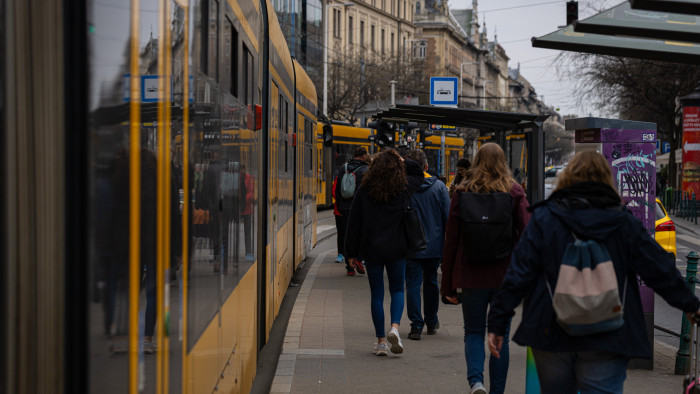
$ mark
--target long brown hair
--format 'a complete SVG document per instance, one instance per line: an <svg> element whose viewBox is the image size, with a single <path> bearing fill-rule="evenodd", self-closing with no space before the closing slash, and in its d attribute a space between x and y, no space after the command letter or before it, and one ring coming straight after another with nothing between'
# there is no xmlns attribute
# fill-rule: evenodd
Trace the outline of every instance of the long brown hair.
<svg viewBox="0 0 700 394"><path fill-rule="evenodd" d="M504 152L498 144L494 143L485 143L478 151L470 168L467 173L466 178L462 183L463 189L472 192L480 192L484 193L493 192L510 192L512 185L515 181L510 170L507 165Z"/></svg>
<svg viewBox="0 0 700 394"><path fill-rule="evenodd" d="M380 153L373 158L368 171L364 175L362 181L362 186L367 192L371 200L375 202L386 202L404 190L407 184L404 162L395 150L388 150Z"/></svg>
<svg viewBox="0 0 700 394"><path fill-rule="evenodd" d="M592 150L588 150L577 153L570 161L558 177L557 185L555 191L568 187L581 182L598 182L603 183L609 186L614 190L616 189L612 176L611 170L604 156L597 152Z"/></svg>

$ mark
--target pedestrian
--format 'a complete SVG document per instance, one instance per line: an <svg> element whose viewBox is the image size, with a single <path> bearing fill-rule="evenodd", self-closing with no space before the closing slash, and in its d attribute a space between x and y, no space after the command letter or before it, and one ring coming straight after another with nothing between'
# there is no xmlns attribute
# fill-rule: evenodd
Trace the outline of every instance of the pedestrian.
<svg viewBox="0 0 700 394"><path fill-rule="evenodd" d="M347 221L354 198L358 188L362 182L364 174L368 171L369 167L370 156L365 147L359 146L354 150L353 158L339 168L333 183L333 187L332 194L335 199L334 212L338 211L339 215L335 215L337 231L338 253L336 260L339 263L345 262L348 276L354 276L356 271L361 274L365 274L365 269L361 261L354 267L350 265L348 260L344 258L344 246L348 224ZM355 190L351 193L349 197L343 197L343 178L346 174L350 177L354 177Z"/></svg>
<svg viewBox="0 0 700 394"><path fill-rule="evenodd" d="M449 299L456 299L460 290L465 334L465 355L467 366L467 376L472 394L487 394L484 385L485 339L487 310L506 272L510 260L509 251L505 256L493 261L484 262L476 260L478 256L488 251L494 246L488 243L478 247L466 247L462 231L466 231L461 224L460 213L462 195L472 193L493 195L494 193L509 194L508 205L512 218L512 228L507 231L514 236L508 238L510 251L529 220L528 205L524 190L514 179L506 162L505 155L501 147L494 143L486 143L477 153L473 163L452 197L446 235L442 264L442 276L441 294ZM506 330L502 358L491 357L489 361L490 393L500 394L504 392L509 363Z"/></svg>
<svg viewBox="0 0 700 394"><path fill-rule="evenodd" d="M241 192L241 199L243 199L243 203L241 205L241 214L240 216L243 222L244 230L245 254L245 258L248 263L252 262L256 259L253 253L253 244L252 221L253 207L255 200L254 178L251 174L247 172L246 165L242 163L240 172Z"/></svg>
<svg viewBox="0 0 700 394"><path fill-rule="evenodd" d="M405 261L408 251L402 219L411 194L423 183L423 174L418 164L408 159L404 161L395 150L386 150L376 156L364 178L355 198L349 216L345 246L345 250L349 263L356 266L362 263L357 258L361 256L365 260L371 293L371 313L377 339L373 352L376 356L386 356L389 350L387 339L391 344L391 353L398 354L404 351L398 331L404 305L404 289ZM383 303L384 297L384 272L386 268L391 298L390 314L391 320L391 329L389 334L385 336Z"/></svg>
<svg viewBox="0 0 700 394"><path fill-rule="evenodd" d="M503 343L514 308L525 298L521 323L513 339L518 344L532 348L542 393L587 393L591 392L622 393L629 358L652 358L652 350L648 341L638 285L638 277L671 305L695 316L699 314L700 301L693 295L676 268L674 260L653 240L641 222L626 209L617 191L606 158L594 151L585 151L577 154L559 176L557 187L548 199L532 207L532 219L515 250L501 289L494 299L488 321L490 353L495 357L502 356ZM574 233L577 239L594 240L606 248L613 265L622 308L623 325L613 331L581 336L570 336L557 321L548 287L555 288L564 251L574 240ZM600 277L594 278L597 283L602 283Z"/></svg>
<svg viewBox="0 0 700 394"><path fill-rule="evenodd" d="M406 260L406 294L407 314L411 322L411 330L407 338L420 341L423 327L427 325L427 335L435 335L439 327L438 310L440 298L437 276L437 272L441 261L450 203L448 191L444 183L426 172L428 167L426 155L422 150L415 149L408 152L406 157L418 163L424 172L424 180L416 192L411 197L411 205L417 212L425 234L426 242L426 249L409 254ZM421 314L421 283L423 287L423 301L424 315Z"/></svg>
<svg viewBox="0 0 700 394"><path fill-rule="evenodd" d="M453 180L449 187L449 191L450 197L455 191L457 186L462 183L467 172L471 166L471 162L466 158L462 158L458 160L456 166L457 170L457 174Z"/></svg>

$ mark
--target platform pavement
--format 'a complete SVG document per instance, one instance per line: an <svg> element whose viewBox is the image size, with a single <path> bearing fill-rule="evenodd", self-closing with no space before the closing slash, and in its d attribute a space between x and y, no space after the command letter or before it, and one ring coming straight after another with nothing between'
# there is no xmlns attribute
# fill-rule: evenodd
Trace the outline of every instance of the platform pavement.
<svg viewBox="0 0 700 394"><path fill-rule="evenodd" d="M346 276L343 264L333 263L336 256L336 238L329 226L323 226L323 234L319 234L319 239L325 239L314 248L307 260L306 275L296 296L287 325L273 380L268 385L270 393L376 393L468 392L463 347L462 316L460 306L440 305L439 315L441 327L435 337L424 334L421 341L407 340L410 326L404 310L400 332L405 349L404 354L378 358L370 353L375 341L370 312L369 285L365 275ZM625 386L625 393L667 393L680 392L683 377L673 374L676 348L654 341L654 370L629 370ZM525 393L525 348L511 342L510 362L506 393ZM513 321L513 330L520 322L520 312L519 308ZM385 307L388 322L389 294L385 295Z"/></svg>

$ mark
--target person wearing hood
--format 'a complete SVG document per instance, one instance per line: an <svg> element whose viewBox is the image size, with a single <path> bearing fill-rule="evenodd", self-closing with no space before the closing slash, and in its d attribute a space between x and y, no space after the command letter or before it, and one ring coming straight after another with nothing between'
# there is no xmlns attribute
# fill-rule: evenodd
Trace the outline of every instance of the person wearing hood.
<svg viewBox="0 0 700 394"><path fill-rule="evenodd" d="M676 268L675 263L647 232L642 223L623 207L623 202L616 190L610 168L602 155L594 151L585 151L577 154L559 176L557 188L548 199L532 207L532 218L513 254L510 266L499 291L493 301L488 320L488 342L491 355L499 358L508 325L516 307L524 297L522 320L513 339L518 344L532 347L541 387L543 393L586 393L591 392L622 393L628 359L633 358L652 358L652 350L647 338L638 283L638 277L671 305L697 317L699 312L700 302L690 290ZM574 233L579 239L596 241L608 250L613 266L622 303L623 325L611 331L581 336L570 336L558 322L547 286L555 288L564 251L574 240Z"/></svg>
<svg viewBox="0 0 700 394"><path fill-rule="evenodd" d="M374 158L367 173L363 177L362 184L357 191L349 215L344 250L351 266L356 267L360 264L359 257L365 260L371 295L371 314L377 341L372 353L378 356L387 356L389 350L395 354L403 353L403 346L398 331L404 305L404 283L406 258L408 250L403 223L404 212L412 193L416 191L423 181L423 173L419 165L410 159L405 160L394 150L385 150ZM384 302L384 272L386 268L391 298L390 315L391 328L389 334L385 335ZM387 340L391 343L390 349Z"/></svg>
<svg viewBox="0 0 700 394"><path fill-rule="evenodd" d="M513 246L529 221L528 204L523 188L515 181L507 164L503 149L496 143L487 143L480 148L463 182L452 197L447 225L442 265L442 273L441 294L448 300L455 303L461 289L464 329L465 355L467 366L467 377L472 394L487 394L484 384L484 374L486 325L487 311L506 273L510 260L509 256L485 263L475 258L481 251L466 248L463 241L460 216L462 193L509 193L511 202ZM499 394L504 392L509 364L507 336L510 320L505 323L503 354L501 358L491 357L489 361L490 393ZM481 248L492 248L489 243Z"/></svg>
<svg viewBox="0 0 700 394"><path fill-rule="evenodd" d="M435 335L439 327L438 310L440 298L437 276L437 272L441 261L450 203L450 199L446 185L435 177L427 174L428 163L425 153L418 148L407 152L406 158L413 160L421 166L424 172L424 178L416 193L411 196L411 205L417 212L425 234L426 242L426 249L409 254L406 261L406 294L407 314L411 322L411 330L407 338L420 341L423 327L427 325L427 335ZM424 315L421 314L421 283L423 288Z"/></svg>

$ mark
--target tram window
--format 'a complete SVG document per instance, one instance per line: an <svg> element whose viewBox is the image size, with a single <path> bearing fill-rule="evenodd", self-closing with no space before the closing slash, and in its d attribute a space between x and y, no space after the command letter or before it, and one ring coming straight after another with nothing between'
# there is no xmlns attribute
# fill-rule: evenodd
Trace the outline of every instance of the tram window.
<svg viewBox="0 0 700 394"><path fill-rule="evenodd" d="M227 41L227 52L226 54L228 58L227 64L229 65L229 72L230 84L229 88L230 92L234 97L238 96L238 44L238 34L230 19L227 16L226 20L227 24L225 33Z"/></svg>
<svg viewBox="0 0 700 394"><path fill-rule="evenodd" d="M285 108L285 125L284 129L285 133L288 133L289 131L289 112L288 103L285 99L285 104L284 102Z"/></svg>
<svg viewBox="0 0 700 394"><path fill-rule="evenodd" d="M244 95L244 104L252 104L253 102L254 81L253 66L253 57L251 53L248 49L244 43L243 47L244 65L244 79L245 77L244 86L245 90Z"/></svg>
<svg viewBox="0 0 700 394"><path fill-rule="evenodd" d="M202 22L201 27L203 31L202 38L201 59L201 67L205 74L218 80L218 44L219 27L218 23L219 17L219 4L218 0L204 0L202 3Z"/></svg>
<svg viewBox="0 0 700 394"><path fill-rule="evenodd" d="M283 127L284 123L283 124L284 114L283 100L284 101L282 94L279 95L278 108L278 129L281 131Z"/></svg>

